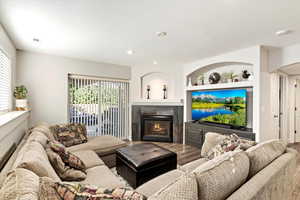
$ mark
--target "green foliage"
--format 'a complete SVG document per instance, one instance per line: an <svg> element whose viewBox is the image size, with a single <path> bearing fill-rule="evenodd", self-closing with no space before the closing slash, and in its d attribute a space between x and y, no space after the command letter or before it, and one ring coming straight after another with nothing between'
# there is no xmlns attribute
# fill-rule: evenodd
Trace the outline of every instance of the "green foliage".
<svg viewBox="0 0 300 200"><path fill-rule="evenodd" d="M104 102L109 103L112 105L117 105L119 100L120 87L110 88L100 87L96 85L88 85L81 87L72 87L72 85L69 86L71 103L74 104L98 104L100 99Z"/></svg>
<svg viewBox="0 0 300 200"><path fill-rule="evenodd" d="M195 102L193 103L192 104L192 108L195 109L210 109L222 107L225 105L221 103L207 103L199 102Z"/></svg>
<svg viewBox="0 0 300 200"><path fill-rule="evenodd" d="M28 91L27 90L25 86L23 85L19 86L16 86L14 90L14 97L17 99L25 99L27 96Z"/></svg>
<svg viewBox="0 0 300 200"><path fill-rule="evenodd" d="M206 118L203 119L204 121L217 122L217 123L230 124L238 126L245 126L246 124L246 116L245 114L246 110L244 109L239 109L238 111L233 113L234 114L227 114L223 115L219 114L219 115L210 116Z"/></svg>

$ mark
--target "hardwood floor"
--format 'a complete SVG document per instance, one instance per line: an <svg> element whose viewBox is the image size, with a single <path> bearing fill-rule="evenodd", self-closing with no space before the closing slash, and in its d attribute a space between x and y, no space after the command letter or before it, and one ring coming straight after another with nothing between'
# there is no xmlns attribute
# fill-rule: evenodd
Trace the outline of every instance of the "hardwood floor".
<svg viewBox="0 0 300 200"><path fill-rule="evenodd" d="M198 148L188 145L187 145L172 143L154 142L150 142L169 150L175 152L177 155L177 164L179 165L183 165L190 162L200 158L201 154L200 148L199 150ZM128 144L144 143L146 142L135 141L133 142L128 142Z"/></svg>

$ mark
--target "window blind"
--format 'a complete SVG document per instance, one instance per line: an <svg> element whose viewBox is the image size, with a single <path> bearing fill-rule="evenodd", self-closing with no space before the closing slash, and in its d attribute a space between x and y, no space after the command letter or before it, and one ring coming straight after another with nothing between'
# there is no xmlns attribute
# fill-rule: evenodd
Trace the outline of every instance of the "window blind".
<svg viewBox="0 0 300 200"><path fill-rule="evenodd" d="M82 123L86 125L88 134L89 136L110 135L123 139L129 139L129 84L128 80L108 79L104 79L95 77L74 75L69 75L68 79L69 85L69 121L73 123Z"/></svg>
<svg viewBox="0 0 300 200"><path fill-rule="evenodd" d="M0 50L0 112L5 112L9 110L10 103L11 87L10 65L10 61L9 59L4 52Z"/></svg>

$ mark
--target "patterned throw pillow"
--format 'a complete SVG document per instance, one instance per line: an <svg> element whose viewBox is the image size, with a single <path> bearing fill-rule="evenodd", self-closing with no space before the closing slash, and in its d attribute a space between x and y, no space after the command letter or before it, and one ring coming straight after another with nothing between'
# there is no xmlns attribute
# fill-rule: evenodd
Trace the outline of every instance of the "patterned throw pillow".
<svg viewBox="0 0 300 200"><path fill-rule="evenodd" d="M64 163L65 163L71 167L80 170L85 170L86 168L86 167L82 160L78 157L72 153L68 151L64 145L56 141L50 141L49 143L49 147L60 156Z"/></svg>
<svg viewBox="0 0 300 200"><path fill-rule="evenodd" d="M56 191L54 187L55 183L51 178L45 177L40 177L39 182L39 200L61 200L61 198Z"/></svg>
<svg viewBox="0 0 300 200"><path fill-rule="evenodd" d="M207 158L211 160L227 152L237 150L242 150L244 151L253 146L257 144L253 141L251 141L239 138L236 134L232 134L227 136L214 147L207 153Z"/></svg>
<svg viewBox="0 0 300 200"><path fill-rule="evenodd" d="M55 125L50 127L51 132L52 132L55 139L56 140L68 147L79 144L85 143L88 141L87 138L87 133L85 125L81 124L69 123L70 124L65 124Z"/></svg>
<svg viewBox="0 0 300 200"><path fill-rule="evenodd" d="M55 184L54 182L54 187L57 192L58 195L64 200L111 200L109 199L116 200L146 200L146 197L132 190L124 188L107 189L99 188L95 187L81 184L77 184L65 183L56 182Z"/></svg>
<svg viewBox="0 0 300 200"><path fill-rule="evenodd" d="M46 151L51 164L60 178L64 181L81 181L85 179L86 179L86 175L85 171L78 170L66 165L66 163L64 163L61 157L55 152L51 149L49 147Z"/></svg>

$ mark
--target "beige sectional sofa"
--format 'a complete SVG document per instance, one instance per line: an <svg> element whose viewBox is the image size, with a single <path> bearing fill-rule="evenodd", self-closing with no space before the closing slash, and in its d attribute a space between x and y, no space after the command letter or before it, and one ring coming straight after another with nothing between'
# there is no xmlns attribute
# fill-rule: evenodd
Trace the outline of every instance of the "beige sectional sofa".
<svg viewBox="0 0 300 200"><path fill-rule="evenodd" d="M70 147L69 150L79 157L86 165L87 178L81 182L101 187L107 188L124 187L124 184L111 172L110 167L115 166L115 150L118 148L126 145L126 143L112 136L101 136L97 137L93 137L86 143ZM60 179L51 165L45 150L47 140L52 137L47 123L36 127L31 131L30 136L26 135L20 144L18 148L5 167L1 172L0 181L1 185L5 178L7 173L13 169L18 168L23 168L31 171L41 177L45 176L51 178L56 181L61 181ZM104 155L104 159L100 158Z"/></svg>
<svg viewBox="0 0 300 200"><path fill-rule="evenodd" d="M162 175L140 186L136 190L148 197L149 200L178 200L182 199L191 200L199 199L202 200L209 199L220 200L224 199L233 200L276 200L289 199L294 182L293 178L296 168L296 158L297 154L294 150L288 149L279 142L274 141L271 145L263 143L257 146L252 153L239 151L229 153L209 161L205 158L201 158ZM120 181L111 171L101 156L112 156L115 150L123 145L123 142L109 136L103 136L105 137L93 138L90 143L75 146L68 148L84 162L87 168L87 178L81 182L105 188L125 187L124 182ZM45 152L45 142L49 137L49 129L44 125L34 129L31 135L23 139L17 150L5 167L1 172L0 183L1 185L8 172L16 168L23 168L31 171L40 176L46 176L52 178L53 180L60 181L49 161ZM222 136L212 133L206 134L206 141L202 153L204 155L210 147L214 145Z"/></svg>
<svg viewBox="0 0 300 200"><path fill-rule="evenodd" d="M236 158L227 160L224 155L209 161L205 158L201 158L151 180L136 189L139 192L147 196L152 200L167 200L168 196L159 196L154 199L153 194L160 194L165 190L172 194L176 194L176 192L169 188L185 174L198 174L201 170L201 175L196 176L198 187L198 200L209 199L222 200L220 199L235 200L290 200L294 184L294 175L296 172L297 151L288 148L280 141L275 140L262 143L255 146L245 152L239 152L245 154L239 163L235 163ZM201 155L205 156L209 149L216 145L224 136L214 133L207 133ZM214 194L223 192L224 196L221 198ZM218 159L222 159L222 167L219 162ZM236 187L229 187L237 183ZM206 172L210 173L205 177ZM178 197L173 196L173 200ZM249 161L249 166L246 165Z"/></svg>

